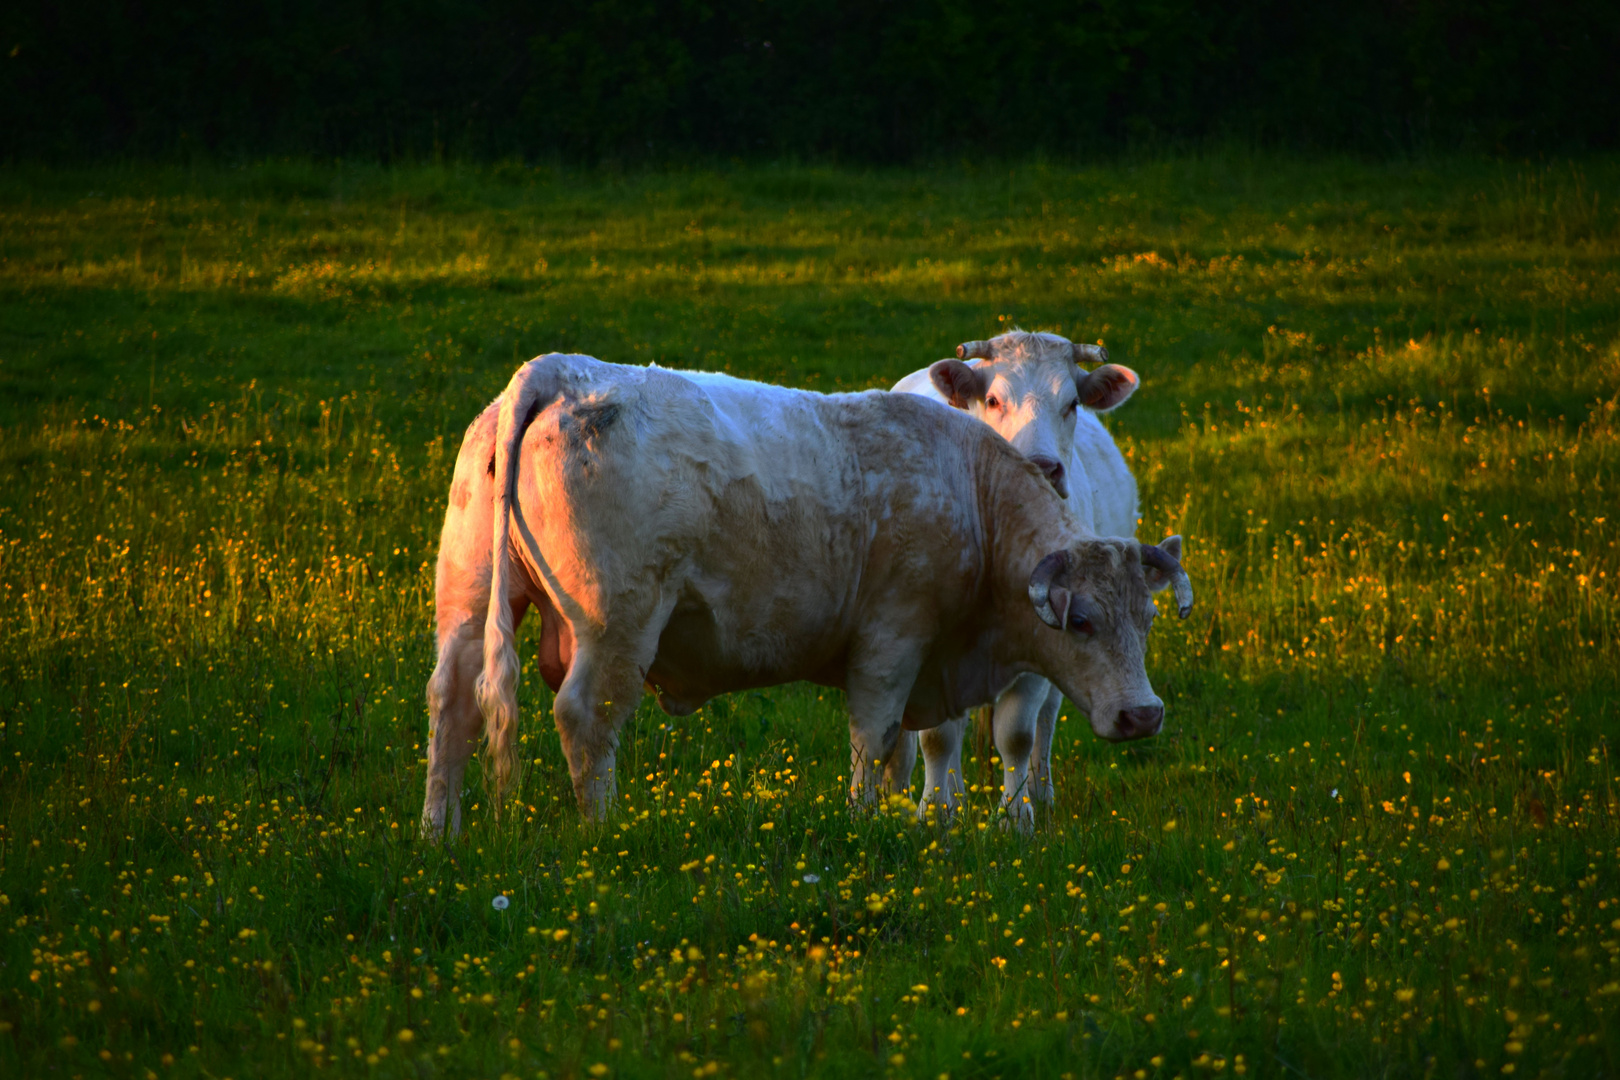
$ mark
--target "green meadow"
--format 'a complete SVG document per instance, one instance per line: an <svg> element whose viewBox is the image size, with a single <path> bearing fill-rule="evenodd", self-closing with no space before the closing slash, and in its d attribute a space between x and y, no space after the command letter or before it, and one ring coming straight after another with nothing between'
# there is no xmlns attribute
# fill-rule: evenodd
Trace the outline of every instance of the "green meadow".
<svg viewBox="0 0 1620 1080"><path fill-rule="evenodd" d="M1620 160L1368 162L1229 154L1112 163L867 172L791 166L652 173L268 163L243 168L0 169L0 1075L18 1077L919 1077L1594 1077L1620 1074L1620 764L1611 745L1620 715ZM800 684L724 698L679 721L645 701L623 739L619 808L604 826L580 821L538 673L524 680L521 802L497 819L474 768L461 840L440 847L420 835L436 537L461 431L524 359L550 350L713 370L826 391L876 387L1014 324L1102 342L1144 382L1109 422L1141 484L1144 541L1181 532L1198 600L1192 618L1157 620L1147 668L1168 709L1163 734L1128 746L1100 743L1072 707L1057 730L1055 804L1027 838L998 827L999 764L982 733L966 748L970 807L943 825L846 807L847 731L840 694Z"/></svg>

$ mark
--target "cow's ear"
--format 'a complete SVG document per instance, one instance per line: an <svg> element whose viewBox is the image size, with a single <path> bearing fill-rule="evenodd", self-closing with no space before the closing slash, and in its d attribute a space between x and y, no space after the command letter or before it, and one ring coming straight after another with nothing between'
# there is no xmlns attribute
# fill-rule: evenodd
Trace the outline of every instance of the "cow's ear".
<svg viewBox="0 0 1620 1080"><path fill-rule="evenodd" d="M938 361L929 368L930 380L953 408L966 409L974 402L983 399L985 392L985 382L981 374L962 361L946 359Z"/></svg>
<svg viewBox="0 0 1620 1080"><path fill-rule="evenodd" d="M1095 412L1107 412L1124 403L1139 386L1139 377L1133 370L1118 364L1105 364L1088 373L1083 373L1076 380L1080 403Z"/></svg>

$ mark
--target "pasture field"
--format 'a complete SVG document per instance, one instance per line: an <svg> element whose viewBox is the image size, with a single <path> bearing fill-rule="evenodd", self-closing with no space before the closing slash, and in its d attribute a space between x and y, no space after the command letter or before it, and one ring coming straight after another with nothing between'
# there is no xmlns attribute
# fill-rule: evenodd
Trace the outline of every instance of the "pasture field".
<svg viewBox="0 0 1620 1080"><path fill-rule="evenodd" d="M274 164L233 169L0 170L0 1075L11 1077L1084 1077L1613 1076L1620 1072L1620 811L1614 741L1620 685L1620 161L1367 163L1225 155L1112 164L865 173L788 166L632 175L535 169ZM972 806L948 826L846 809L847 737L839 694L801 685L730 697L674 722L647 701L625 736L619 810L601 827L579 821L539 678L525 680L522 800L498 820L474 775L461 841L437 847L419 836L436 537L460 431L525 358L552 349L708 368L823 390L876 387L1011 324L1104 342L1145 384L1110 422L1142 484L1143 540L1183 532L1199 604L1190 620L1158 619L1148 669L1168 708L1164 734L1138 745L1103 745L1072 708L1058 730L1056 803L1027 839L996 827L997 762L983 738L968 748Z"/></svg>

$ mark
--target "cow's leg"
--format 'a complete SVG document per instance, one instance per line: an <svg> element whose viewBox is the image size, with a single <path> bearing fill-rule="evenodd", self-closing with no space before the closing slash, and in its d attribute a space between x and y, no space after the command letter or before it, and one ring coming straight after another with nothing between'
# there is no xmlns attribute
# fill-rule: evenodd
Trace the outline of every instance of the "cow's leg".
<svg viewBox="0 0 1620 1080"><path fill-rule="evenodd" d="M453 837L459 833L461 813L460 794L468 760L477 747L484 730L484 718L476 700L475 685L483 670L484 620L481 610L459 621L452 630L440 634L437 663L427 686L429 719L428 771L422 821L423 832L430 836L447 835ZM522 593L509 597L514 628L520 624L529 605Z"/></svg>
<svg viewBox="0 0 1620 1080"><path fill-rule="evenodd" d="M908 795L917 757L917 732L903 730L885 764L884 783L886 793Z"/></svg>
<svg viewBox="0 0 1620 1080"><path fill-rule="evenodd" d="M616 754L621 729L641 700L648 670L656 659L658 640L675 604L673 596L646 609L609 613L607 631L582 640L575 625L575 649L568 673L557 693L553 712L580 809L590 820L604 820L616 796Z"/></svg>
<svg viewBox="0 0 1620 1080"><path fill-rule="evenodd" d="M1033 828L1033 800L1030 789L1030 759L1035 745L1039 712L1049 693L1050 684L1038 675L1020 675L997 700L993 717L993 736L1003 767L1003 804L1009 825L1025 833Z"/></svg>
<svg viewBox="0 0 1620 1080"><path fill-rule="evenodd" d="M484 732L484 717L477 703L476 684L483 669L484 630L490 607L490 555L492 538L492 482L486 469L492 458L498 408L491 406L469 427L458 456L442 533L435 577L435 620L438 633L436 665L426 689L429 713L428 766L422 821L423 834L432 837L459 832L461 787L468 760ZM521 619L528 601L516 587L507 597L515 626Z"/></svg>
<svg viewBox="0 0 1620 1080"><path fill-rule="evenodd" d="M873 634L853 651L860 659L852 661L846 676L847 699L850 712L851 759L850 798L853 805L874 804L879 800L886 783L885 770L903 735L902 716L921 660L915 648L904 640L885 634Z"/></svg>
<svg viewBox="0 0 1620 1080"><path fill-rule="evenodd" d="M1052 778L1051 754L1057 719L1063 700L1063 694L1055 685L1051 685L1046 699L1039 708L1035 746L1032 756L1030 788L1035 803L1049 805L1054 801L1054 788Z"/></svg>
<svg viewBox="0 0 1620 1080"><path fill-rule="evenodd" d="M887 762L902 734L898 710L887 712L882 709L869 707L858 711L852 699L850 724L851 758L850 801L856 805L875 805L880 801L886 786L884 774Z"/></svg>
<svg viewBox="0 0 1620 1080"><path fill-rule="evenodd" d="M621 728L640 702L643 680L640 667L633 659L600 647L579 646L575 652L569 672L557 694L554 705L555 721L581 812L591 820L604 820L616 794L616 754Z"/></svg>
<svg viewBox="0 0 1620 1080"><path fill-rule="evenodd" d="M471 617L443 637L439 644L437 663L427 686L429 717L428 764L422 830L428 836L457 835L460 824L460 791L467 763L483 732L483 718L474 695L474 684L483 667L483 625Z"/></svg>
<svg viewBox="0 0 1620 1080"><path fill-rule="evenodd" d="M919 819L926 819L930 811L945 819L954 815L965 792L961 767L961 749L968 718L964 715L946 721L936 728L919 733L919 740L923 752L925 768L924 788L918 811Z"/></svg>

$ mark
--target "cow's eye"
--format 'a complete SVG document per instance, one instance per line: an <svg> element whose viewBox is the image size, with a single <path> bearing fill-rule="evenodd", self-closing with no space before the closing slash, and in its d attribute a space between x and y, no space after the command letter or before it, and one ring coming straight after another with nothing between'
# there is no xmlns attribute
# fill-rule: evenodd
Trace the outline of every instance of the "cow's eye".
<svg viewBox="0 0 1620 1080"><path fill-rule="evenodd" d="M1077 621L1071 621L1070 628L1075 631L1086 636L1093 636L1095 633L1095 628L1091 620L1087 619L1081 619Z"/></svg>
<svg viewBox="0 0 1620 1080"><path fill-rule="evenodd" d="M1077 407L1077 400L1071 400L1067 405L1064 411L1065 416L1075 414Z"/></svg>
<svg viewBox="0 0 1620 1080"><path fill-rule="evenodd" d="M988 408L995 409L999 409L1001 405L1000 399L993 395L991 395L986 398L986 404Z"/></svg>

